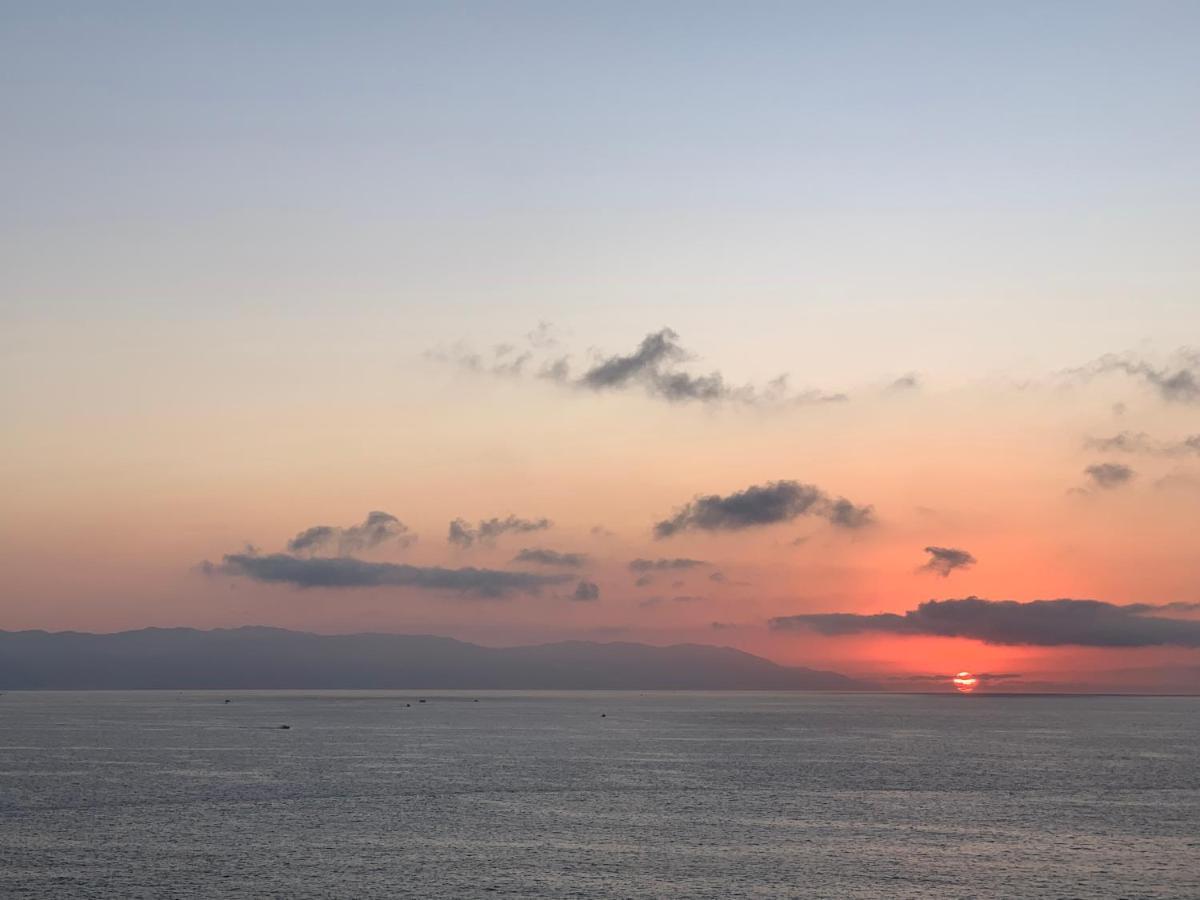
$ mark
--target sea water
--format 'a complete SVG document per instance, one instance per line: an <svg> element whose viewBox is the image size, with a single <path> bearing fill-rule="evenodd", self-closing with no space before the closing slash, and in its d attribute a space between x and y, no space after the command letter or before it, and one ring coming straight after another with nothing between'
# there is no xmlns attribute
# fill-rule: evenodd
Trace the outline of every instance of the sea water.
<svg viewBox="0 0 1200 900"><path fill-rule="evenodd" d="M503 897L1200 898L1200 698L698 693L231 692L9 693L0 696L0 896L22 898Z"/></svg>

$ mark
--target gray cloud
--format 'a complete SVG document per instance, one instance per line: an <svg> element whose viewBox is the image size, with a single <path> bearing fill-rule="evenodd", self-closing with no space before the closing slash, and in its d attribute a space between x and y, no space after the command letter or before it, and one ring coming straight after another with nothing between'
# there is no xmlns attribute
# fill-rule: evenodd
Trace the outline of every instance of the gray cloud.
<svg viewBox="0 0 1200 900"><path fill-rule="evenodd" d="M948 577L953 570L972 567L977 561L972 554L962 549L932 546L927 546L923 550L931 556L921 569L935 573L943 577Z"/></svg>
<svg viewBox="0 0 1200 900"><path fill-rule="evenodd" d="M1188 404L1200 403L1200 352L1183 348L1175 354L1175 363L1165 366L1156 366L1130 355L1121 356L1113 354L1106 355L1079 369L1072 370L1069 374L1089 378L1111 373L1120 373L1141 381L1155 390L1164 401Z"/></svg>
<svg viewBox="0 0 1200 900"><path fill-rule="evenodd" d="M518 563L530 563L549 566L559 566L577 568L584 566L588 560L587 555L582 553L564 552L540 548L524 548L512 560Z"/></svg>
<svg viewBox="0 0 1200 900"><path fill-rule="evenodd" d="M549 529L553 524L548 518L524 519L510 515L503 519L493 518L480 521L473 529L466 520L458 518L450 522L447 539L449 542L465 548L473 545L477 542L487 543L506 533L527 533Z"/></svg>
<svg viewBox="0 0 1200 900"><path fill-rule="evenodd" d="M968 638L999 645L1126 647L1170 645L1200 648L1200 620L1168 617L1162 614L1200 609L1200 604L1133 604L1123 606L1095 600L1061 599L1025 602L988 600L970 596L964 599L930 600L901 615L888 613L866 615L839 613L794 615L770 619L769 626L776 631L805 629L832 636L877 632L894 634Z"/></svg>
<svg viewBox="0 0 1200 900"><path fill-rule="evenodd" d="M628 355L615 355L608 357L586 371L579 379L580 385L595 390L600 390L624 387L642 378L655 376L663 363L685 359L687 355L677 343L678 335L671 329L665 328L644 337L637 349Z"/></svg>
<svg viewBox="0 0 1200 900"><path fill-rule="evenodd" d="M494 347L490 355L475 353L460 343L447 350L437 350L426 353L427 358L456 365L469 372L497 377L522 377L528 375L567 387L596 392L638 389L671 403L712 403L725 402L765 406L795 406L846 401L846 395L815 390L791 391L785 374L761 387L730 385L719 371L702 374L689 373L677 367L693 358L680 344L676 333L668 327L646 335L632 352L601 357L577 376L572 375L570 356L563 355L535 360L531 351L519 352L515 346L503 344ZM525 337L532 349L542 353L554 347L557 342L549 337L549 329L540 326Z"/></svg>
<svg viewBox="0 0 1200 900"><path fill-rule="evenodd" d="M1135 471L1130 467L1120 463L1109 463L1090 464L1084 471L1095 486L1104 489L1114 489L1128 482L1134 477Z"/></svg>
<svg viewBox="0 0 1200 900"><path fill-rule="evenodd" d="M708 561L686 558L662 558L652 559L639 558L631 561L627 566L631 571L640 572L675 570L686 570L709 565Z"/></svg>
<svg viewBox="0 0 1200 900"><path fill-rule="evenodd" d="M710 574L709 577L710 580L719 583L723 583L727 582L727 578L723 572L717 571Z"/></svg>
<svg viewBox="0 0 1200 900"><path fill-rule="evenodd" d="M899 392L914 390L921 388L920 377L915 373L909 373L895 379L889 386L888 390Z"/></svg>
<svg viewBox="0 0 1200 900"><path fill-rule="evenodd" d="M638 577L635 581L635 586L640 587L648 586L654 583L654 578L650 575L646 574Z"/></svg>
<svg viewBox="0 0 1200 900"><path fill-rule="evenodd" d="M1173 457L1191 455L1200 455L1200 434L1194 434L1177 441L1166 441L1156 440L1144 432L1124 431L1106 438L1088 438L1085 442L1085 448L1108 452L1119 452Z"/></svg>
<svg viewBox="0 0 1200 900"><path fill-rule="evenodd" d="M896 675L888 677L887 680L893 682L903 682L934 683L949 686L957 673L934 673L930 674ZM1021 679L1023 675L1016 673L971 673L981 687L985 687L989 685L1009 682Z"/></svg>
<svg viewBox="0 0 1200 900"><path fill-rule="evenodd" d="M656 538L666 538L685 530L732 531L790 521L804 515L817 515L840 527L854 529L870 524L873 520L873 509L869 506L857 506L844 498L832 498L816 486L789 480L783 480L753 486L727 496L711 495L699 496L678 510L674 516L659 522L653 527Z"/></svg>
<svg viewBox="0 0 1200 900"><path fill-rule="evenodd" d="M207 573L240 576L261 582L290 584L302 588L410 587L418 589L451 591L488 597L497 597L514 592L536 593L541 588L571 580L571 576L471 568L454 569L370 562L348 557L302 557L279 553L265 555L227 554L220 565L206 564Z"/></svg>
<svg viewBox="0 0 1200 900"><path fill-rule="evenodd" d="M599 599L600 593L599 586L590 581L580 580L571 598L576 601L594 601Z"/></svg>
<svg viewBox="0 0 1200 900"><path fill-rule="evenodd" d="M339 527L323 525L313 526L298 534L288 542L287 547L291 552L314 552L320 549L334 546L339 555L372 548L386 542L393 542L402 547L407 547L416 541L417 537L397 517L382 511L371 511L362 523L347 527Z"/></svg>

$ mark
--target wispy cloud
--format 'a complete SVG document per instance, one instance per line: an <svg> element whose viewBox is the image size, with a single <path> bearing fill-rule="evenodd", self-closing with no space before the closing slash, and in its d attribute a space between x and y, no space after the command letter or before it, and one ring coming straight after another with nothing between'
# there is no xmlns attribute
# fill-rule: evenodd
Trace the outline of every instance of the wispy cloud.
<svg viewBox="0 0 1200 900"><path fill-rule="evenodd" d="M1178 440L1168 441L1158 440L1143 432L1124 431L1106 438L1087 438L1084 444L1085 448L1107 452L1118 452L1173 457L1195 455L1200 456L1200 434L1194 434Z"/></svg>
<svg viewBox="0 0 1200 900"><path fill-rule="evenodd" d="M558 341L548 338L550 328L544 323L525 337L530 349L523 352L513 345L497 345L487 354L478 353L461 344L427 353L426 358L453 364L472 373L502 378L532 376L564 387L586 392L616 392L636 389L670 403L732 404L781 407L843 402L848 399L845 394L811 389L796 391L789 388L787 375L781 375L762 386L730 384L720 370L697 374L682 367L696 358L680 344L678 334L668 327L646 334L635 348L627 352L598 356L580 370L573 370L570 355L541 356L540 352L557 348Z"/></svg>
<svg viewBox="0 0 1200 900"><path fill-rule="evenodd" d="M495 518L480 520L474 528L465 519L459 518L450 521L447 538L448 542L465 548L470 547L478 542L489 543L504 533L529 533L549 529L554 525L548 518L528 519L510 515L503 519Z"/></svg>
<svg viewBox="0 0 1200 900"><path fill-rule="evenodd" d="M1189 348L1184 348L1176 351L1171 362L1165 365L1156 365L1131 354L1107 354L1086 365L1066 372L1070 376L1087 379L1109 374L1121 374L1135 379L1150 387L1166 402L1189 404L1200 404L1200 352Z"/></svg>

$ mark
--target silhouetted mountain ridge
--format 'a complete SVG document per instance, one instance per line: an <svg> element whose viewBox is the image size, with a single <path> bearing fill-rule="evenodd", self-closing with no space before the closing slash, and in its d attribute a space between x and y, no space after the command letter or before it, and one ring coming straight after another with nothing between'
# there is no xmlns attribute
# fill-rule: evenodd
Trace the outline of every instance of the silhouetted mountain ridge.
<svg viewBox="0 0 1200 900"><path fill-rule="evenodd" d="M322 635L265 626L248 626L230 629L151 628L107 634L38 631L0 632L0 688L11 689L386 689L575 689L862 690L872 686L833 672L781 665L732 647L697 644L658 646L628 642L571 641L516 647L487 647L440 636L369 633Z"/></svg>

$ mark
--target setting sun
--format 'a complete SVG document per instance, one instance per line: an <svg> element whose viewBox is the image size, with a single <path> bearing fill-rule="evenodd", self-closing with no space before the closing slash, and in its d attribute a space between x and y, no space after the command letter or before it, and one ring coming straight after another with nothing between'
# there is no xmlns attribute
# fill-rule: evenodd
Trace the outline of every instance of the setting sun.
<svg viewBox="0 0 1200 900"><path fill-rule="evenodd" d="M970 693L978 686L978 679L971 673L967 671L961 671L954 676L952 681L958 691L964 693Z"/></svg>

